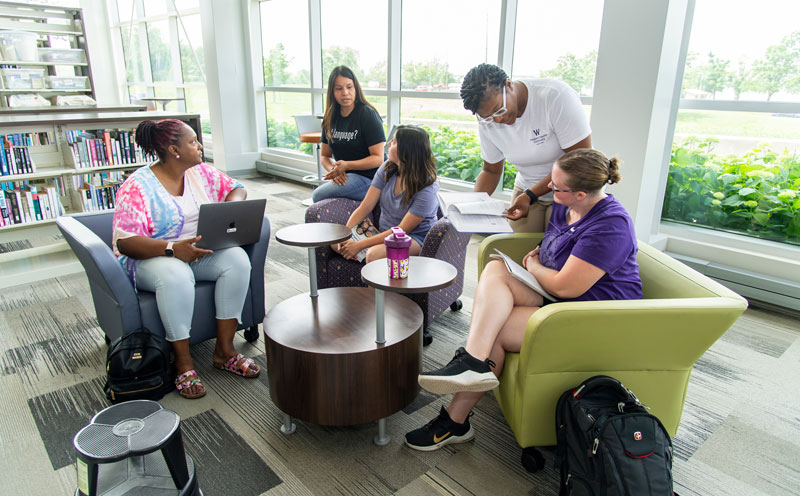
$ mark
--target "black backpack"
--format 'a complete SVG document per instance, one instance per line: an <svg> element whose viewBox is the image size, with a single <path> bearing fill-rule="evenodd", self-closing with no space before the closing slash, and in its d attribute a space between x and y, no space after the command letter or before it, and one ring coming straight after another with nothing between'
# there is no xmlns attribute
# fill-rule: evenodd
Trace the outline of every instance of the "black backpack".
<svg viewBox="0 0 800 496"><path fill-rule="evenodd" d="M564 392L558 401L556 411L557 443L557 462L560 466L560 496L645 496L673 496L672 465L672 441L658 418L648 413L635 395L616 379L600 375L588 379L576 388Z"/></svg>
<svg viewBox="0 0 800 496"><path fill-rule="evenodd" d="M146 399L156 401L175 388L173 380L173 372L170 360L170 344L163 339L150 333L147 329L140 329L117 339L110 344L107 355L107 379L104 390L108 399L113 403L117 403L130 400Z"/></svg>

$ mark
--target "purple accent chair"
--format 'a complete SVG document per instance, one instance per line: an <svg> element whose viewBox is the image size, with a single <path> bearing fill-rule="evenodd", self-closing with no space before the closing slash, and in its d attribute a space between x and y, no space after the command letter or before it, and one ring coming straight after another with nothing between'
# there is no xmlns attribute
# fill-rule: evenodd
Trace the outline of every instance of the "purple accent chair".
<svg viewBox="0 0 800 496"><path fill-rule="evenodd" d="M420 255L447 261L457 269L458 277L452 285L443 289L426 293L405 295L420 305L424 316L424 344L430 344L431 338L427 330L430 323L449 307L454 311L461 310L462 304L459 298L463 289L466 248L471 234L458 232L439 210L439 219L433 226L424 239ZM361 281L360 273L363 263L345 259L326 246L316 248L317 283L320 289L332 287L367 286ZM331 198L313 204L306 210L305 223L324 222L345 224L354 210L358 207L359 202L343 198ZM378 225L380 207L376 206L370 216L374 224Z"/></svg>

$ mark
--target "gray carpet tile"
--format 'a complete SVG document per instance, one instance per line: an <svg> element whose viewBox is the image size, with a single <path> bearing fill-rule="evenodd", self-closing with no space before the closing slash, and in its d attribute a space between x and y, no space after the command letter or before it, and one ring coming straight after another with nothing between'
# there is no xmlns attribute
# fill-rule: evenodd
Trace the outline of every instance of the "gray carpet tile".
<svg viewBox="0 0 800 496"><path fill-rule="evenodd" d="M261 459L244 438L237 433L212 409L181 421L181 427L184 438L185 449L194 461L199 484L205 494L253 494L262 494L282 482L272 469ZM248 473L249 477L240 476Z"/></svg>
<svg viewBox="0 0 800 496"><path fill-rule="evenodd" d="M57 470L75 463L75 452L72 441L76 433L89 423L94 414L109 406L102 389L104 378L97 379L32 398L28 400L30 412L37 426L40 437L46 448L52 470Z"/></svg>
<svg viewBox="0 0 800 496"><path fill-rule="evenodd" d="M279 431L284 416L270 400L263 336L251 345L238 336L234 344L263 368L261 377L249 381L211 367L213 340L191 348L196 368L209 393L204 398L188 402L173 391L160 402L181 415L186 449L196 460L203 494L254 494L467 495L500 494L556 495L559 489L553 449L542 450L548 465L536 474L528 474L520 464L521 452L491 392L481 399L471 420L477 434L472 442L447 446L436 452L419 452L404 447L403 434L432 420L449 399L422 392L409 406L386 419L390 445L375 447L376 423L346 427L323 427L296 421L297 431L288 437ZM800 321L796 318L752 307L697 363L691 377L680 427L674 441L676 457L674 468L676 490L682 495L773 495L800 494L800 396L795 392L800 369ZM97 411L109 405L102 391L106 347L96 321L87 279L82 273L14 287L0 294L0 403L0 468L15 485L0 484L0 494L73 494L75 485L73 436ZM307 250L283 245L274 240L275 230L303 221L305 208L298 201L311 195L310 187L260 177L243 180L252 198L265 197L273 234L265 268L266 307L309 289ZM435 342L423 351L423 369L437 368L449 362L455 349L464 345L477 278L475 258L482 236L474 236L469 245L462 311L447 311L429 327Z"/></svg>

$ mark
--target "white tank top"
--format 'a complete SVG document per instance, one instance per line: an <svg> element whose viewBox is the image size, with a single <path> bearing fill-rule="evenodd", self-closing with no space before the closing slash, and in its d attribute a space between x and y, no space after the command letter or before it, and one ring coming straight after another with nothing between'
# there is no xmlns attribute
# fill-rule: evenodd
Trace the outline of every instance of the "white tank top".
<svg viewBox="0 0 800 496"><path fill-rule="evenodd" d="M173 196L174 200L182 211L184 218L184 224L182 230L176 238L170 240L175 241L191 238L196 236L199 216L199 207L194 197L190 183L184 175L184 191L182 196Z"/></svg>

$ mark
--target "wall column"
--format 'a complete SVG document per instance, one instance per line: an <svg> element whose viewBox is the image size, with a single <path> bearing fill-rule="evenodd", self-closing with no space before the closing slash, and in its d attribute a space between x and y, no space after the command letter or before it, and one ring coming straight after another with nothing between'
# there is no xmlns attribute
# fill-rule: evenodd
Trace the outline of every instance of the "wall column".
<svg viewBox="0 0 800 496"><path fill-rule="evenodd" d="M257 138L255 90L252 73L248 2L232 2L228 0L201 0L200 5L206 68L207 86L213 143L214 166L232 175L242 175L255 171L255 161L259 156Z"/></svg>
<svg viewBox="0 0 800 496"><path fill-rule="evenodd" d="M606 0L604 9L595 80L591 121L594 147L610 156L617 155L623 160L622 183L608 188L625 206L633 217L638 237L647 242L656 242L669 163L672 135L682 80L685 56L694 4L694 0L653 0L645 2L634 0Z"/></svg>

